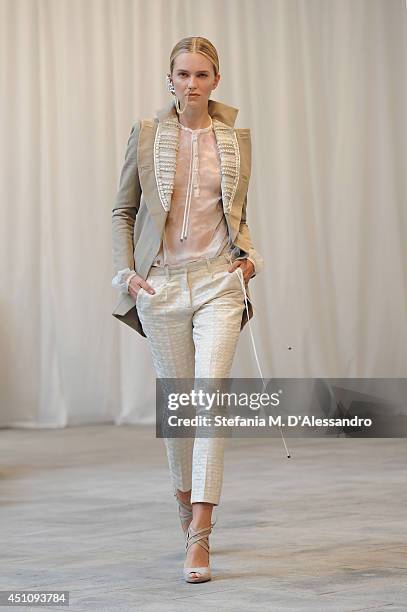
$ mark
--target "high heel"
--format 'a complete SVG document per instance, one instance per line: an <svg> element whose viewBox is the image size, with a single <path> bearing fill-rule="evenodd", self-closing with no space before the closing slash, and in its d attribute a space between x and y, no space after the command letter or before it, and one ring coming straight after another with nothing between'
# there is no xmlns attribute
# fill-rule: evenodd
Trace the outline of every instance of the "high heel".
<svg viewBox="0 0 407 612"><path fill-rule="evenodd" d="M189 525L193 517L192 504L189 505L180 500L175 490L174 496L178 502L179 508L179 515L184 533L186 535Z"/></svg>
<svg viewBox="0 0 407 612"><path fill-rule="evenodd" d="M186 537L186 554L192 545L197 543L205 549L209 553L209 536L215 523L211 523L210 527L206 527L199 529L195 529L190 525L189 525ZM211 580L211 570L209 565L204 567L184 567L183 572L184 578L186 582L195 583L199 583ZM191 573L196 573L200 575L196 577L190 576Z"/></svg>

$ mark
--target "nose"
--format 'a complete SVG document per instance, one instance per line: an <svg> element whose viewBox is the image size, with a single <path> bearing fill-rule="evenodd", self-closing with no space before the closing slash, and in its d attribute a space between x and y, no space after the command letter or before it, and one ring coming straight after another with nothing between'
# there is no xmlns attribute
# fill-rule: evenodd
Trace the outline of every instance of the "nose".
<svg viewBox="0 0 407 612"><path fill-rule="evenodd" d="M189 90L191 90L195 89L194 82L194 81L192 78L189 82L188 87Z"/></svg>

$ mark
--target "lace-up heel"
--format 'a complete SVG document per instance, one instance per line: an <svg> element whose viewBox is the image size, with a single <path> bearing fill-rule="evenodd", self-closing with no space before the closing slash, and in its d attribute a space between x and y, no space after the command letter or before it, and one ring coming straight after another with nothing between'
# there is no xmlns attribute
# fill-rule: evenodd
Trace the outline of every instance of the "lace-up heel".
<svg viewBox="0 0 407 612"><path fill-rule="evenodd" d="M197 543L207 551L209 557L209 536L215 523L211 523L210 527L206 527L199 529L195 529L190 525L189 525L186 537L186 554L192 545ZM195 583L199 583L211 580L211 570L208 563L208 566L202 567L183 567L183 575L186 582ZM199 575L194 577L190 575L194 573Z"/></svg>

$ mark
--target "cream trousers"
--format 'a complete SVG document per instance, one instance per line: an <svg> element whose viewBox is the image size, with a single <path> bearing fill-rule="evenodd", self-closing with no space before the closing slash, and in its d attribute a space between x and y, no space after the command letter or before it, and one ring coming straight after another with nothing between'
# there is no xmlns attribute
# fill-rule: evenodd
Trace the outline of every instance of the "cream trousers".
<svg viewBox="0 0 407 612"><path fill-rule="evenodd" d="M241 283L241 270L228 272L231 261L230 255L226 254L210 259L192 262L179 266L151 267L146 280L155 290L156 294L150 294L142 288L137 292L136 305L139 317L150 347L157 378L229 378L240 330L242 315L245 305L244 290ZM222 488L225 438L195 436L195 438L164 437L173 488L183 491L191 490L191 502L206 502L218 505Z"/></svg>

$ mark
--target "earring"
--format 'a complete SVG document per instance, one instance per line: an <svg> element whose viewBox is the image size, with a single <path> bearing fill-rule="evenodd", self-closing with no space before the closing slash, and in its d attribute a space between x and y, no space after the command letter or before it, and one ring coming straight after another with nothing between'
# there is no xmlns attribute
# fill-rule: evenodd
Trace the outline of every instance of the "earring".
<svg viewBox="0 0 407 612"><path fill-rule="evenodd" d="M173 84L172 80L169 75L167 73L166 78L167 87L170 93L175 96L176 92L175 93L175 88Z"/></svg>
<svg viewBox="0 0 407 612"><path fill-rule="evenodd" d="M167 73L166 78L167 87L170 93L174 96L176 109L178 113L178 114L182 114L185 110L188 102L185 103L184 109L181 110L178 98L176 95L175 87L174 86L171 78L169 74L168 75Z"/></svg>

